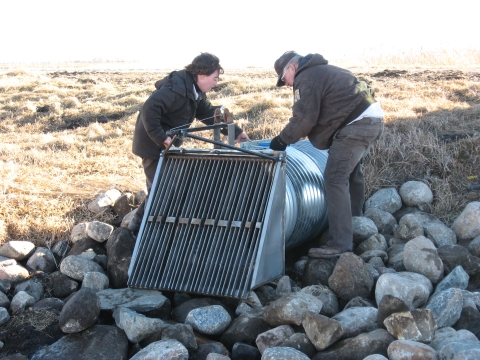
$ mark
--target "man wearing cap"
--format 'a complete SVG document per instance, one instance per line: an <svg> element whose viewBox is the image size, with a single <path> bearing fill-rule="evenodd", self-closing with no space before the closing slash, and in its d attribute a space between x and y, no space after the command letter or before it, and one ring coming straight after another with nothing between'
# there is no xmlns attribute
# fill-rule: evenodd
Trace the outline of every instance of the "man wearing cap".
<svg viewBox="0 0 480 360"><path fill-rule="evenodd" d="M291 119L279 135L272 139L270 149L284 151L288 145L296 142L304 137L308 137L314 147L322 150L328 149L329 154L324 175L329 225L329 241L319 248L311 248L308 256L315 257L330 256L353 251L352 216L362 216L365 193L363 169L363 161L373 142L379 138L383 130L383 112L381 106L374 98L374 90L363 81L358 80L350 71L331 65L321 54L310 54L302 56L293 51L288 51L275 61L274 67L278 77L277 86L293 86L294 102Z"/></svg>

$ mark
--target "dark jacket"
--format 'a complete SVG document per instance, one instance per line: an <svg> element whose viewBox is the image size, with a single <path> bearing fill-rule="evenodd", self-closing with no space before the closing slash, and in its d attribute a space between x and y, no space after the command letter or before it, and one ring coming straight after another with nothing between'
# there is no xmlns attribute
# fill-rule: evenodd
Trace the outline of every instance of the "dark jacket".
<svg viewBox="0 0 480 360"><path fill-rule="evenodd" d="M156 89L145 102L138 116L135 128L132 147L133 153L143 158L147 158L158 159L161 151L164 149L163 143L168 137L166 133L170 129L184 125L189 126L196 118L209 126L214 123L213 118L214 110L220 106L212 106L205 93L202 92L196 87L199 98L195 99L194 88L194 79L187 71L182 70L173 72L163 79L155 83ZM235 128L235 138L243 131L237 125ZM204 118L209 118L203 122ZM225 134L227 131L221 131Z"/></svg>
<svg viewBox="0 0 480 360"><path fill-rule="evenodd" d="M373 98L373 90L364 82L359 80L349 71L335 66L329 65L327 60L320 54L311 54L301 59L295 75L293 87L294 96L293 115L286 126L280 134L280 138L287 144L292 144L306 136L316 148L324 150L330 147L332 137L351 113L355 110L359 114L369 106L368 101L365 106L365 98L371 103L376 102Z"/></svg>

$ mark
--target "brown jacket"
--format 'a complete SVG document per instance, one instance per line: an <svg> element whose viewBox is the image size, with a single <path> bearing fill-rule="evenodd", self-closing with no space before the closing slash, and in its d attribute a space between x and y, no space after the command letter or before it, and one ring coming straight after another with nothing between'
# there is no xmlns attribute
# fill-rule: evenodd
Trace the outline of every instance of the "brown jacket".
<svg viewBox="0 0 480 360"><path fill-rule="evenodd" d="M307 136L315 147L322 150L330 147L332 137L349 115L356 109L356 113L367 98L374 102L372 89L364 82L359 80L349 71L335 66L329 65L327 60L320 54L309 54L301 59L295 75L293 87L294 96L293 115L284 129L280 133L281 140L287 144L292 144Z"/></svg>
<svg viewBox="0 0 480 360"><path fill-rule="evenodd" d="M134 154L143 158L158 159L162 150L164 149L163 143L168 137L166 133L170 129L181 126L188 128L195 118L208 125L214 124L213 118L214 110L220 106L213 106L207 98L205 93L201 92L197 87L198 98L196 98L193 90L194 84L194 80L190 74L184 70L173 72L164 79L157 81L155 85L157 89L149 97L144 104L141 111L138 116L134 133L132 148ZM237 126L235 126L235 138L243 131ZM227 132L222 130L222 134ZM179 145L178 141L175 145Z"/></svg>

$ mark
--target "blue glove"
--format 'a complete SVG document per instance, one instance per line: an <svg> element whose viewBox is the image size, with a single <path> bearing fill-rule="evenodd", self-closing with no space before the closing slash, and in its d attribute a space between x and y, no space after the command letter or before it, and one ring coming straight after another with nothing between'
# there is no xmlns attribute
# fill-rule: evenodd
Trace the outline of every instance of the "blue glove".
<svg viewBox="0 0 480 360"><path fill-rule="evenodd" d="M271 141L270 145L270 149L278 151L285 151L287 144L286 144L281 140L280 136L275 136Z"/></svg>

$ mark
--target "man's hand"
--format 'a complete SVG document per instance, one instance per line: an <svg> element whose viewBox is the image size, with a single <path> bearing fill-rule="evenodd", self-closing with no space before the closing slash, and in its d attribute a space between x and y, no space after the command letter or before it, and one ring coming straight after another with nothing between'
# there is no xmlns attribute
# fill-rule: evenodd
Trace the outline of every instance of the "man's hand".
<svg viewBox="0 0 480 360"><path fill-rule="evenodd" d="M171 137L167 137L163 143L163 145L165 148L168 147L168 146L171 142L172 141Z"/></svg>
<svg viewBox="0 0 480 360"><path fill-rule="evenodd" d="M250 140L247 134L243 132L239 134L235 141L237 142L235 143L249 142Z"/></svg>
<svg viewBox="0 0 480 360"><path fill-rule="evenodd" d="M271 141L270 145L270 149L278 151L285 151L287 146L281 139L280 136L275 136Z"/></svg>

